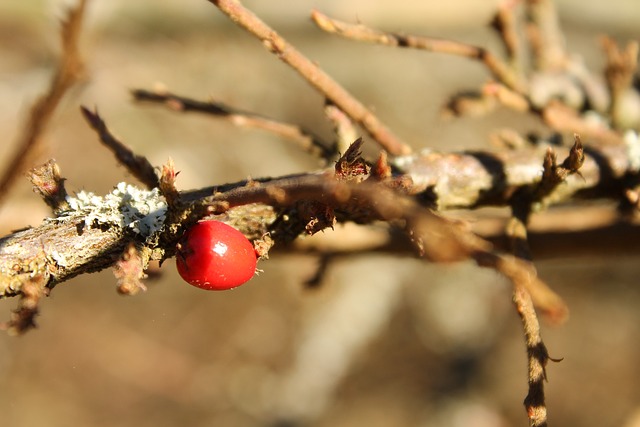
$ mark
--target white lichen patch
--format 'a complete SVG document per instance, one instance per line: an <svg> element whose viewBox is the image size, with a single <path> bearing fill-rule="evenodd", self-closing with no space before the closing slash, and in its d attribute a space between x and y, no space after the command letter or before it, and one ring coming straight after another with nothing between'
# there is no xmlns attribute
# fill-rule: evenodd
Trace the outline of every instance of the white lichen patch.
<svg viewBox="0 0 640 427"><path fill-rule="evenodd" d="M631 169L636 172L640 170L640 138L638 134L633 130L628 130L624 135L624 141L627 148L629 163Z"/></svg>
<svg viewBox="0 0 640 427"><path fill-rule="evenodd" d="M60 267L65 267L69 264L65 256L56 250L54 249L49 252L49 257Z"/></svg>
<svg viewBox="0 0 640 427"><path fill-rule="evenodd" d="M166 217L167 205L157 188L147 191L122 182L121 181L112 192L104 196L98 196L91 192L80 191L74 196L67 196L66 200L71 208L65 215L84 215L85 226L104 225L112 225L128 229L148 239L153 236L162 229Z"/></svg>

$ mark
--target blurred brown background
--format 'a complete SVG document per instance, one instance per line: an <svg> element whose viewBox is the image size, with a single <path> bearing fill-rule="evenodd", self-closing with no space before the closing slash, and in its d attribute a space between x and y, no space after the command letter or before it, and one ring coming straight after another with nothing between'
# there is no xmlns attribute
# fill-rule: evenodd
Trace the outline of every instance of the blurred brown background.
<svg viewBox="0 0 640 427"><path fill-rule="evenodd" d="M301 284L314 273L314 258L278 255L258 266L264 271L247 285L231 292L209 293L184 285L169 260L144 295L126 298L116 294L112 274L108 271L62 283L42 305L38 329L19 339L0 334L0 426L271 426L275 425L346 426L520 426L528 424L521 402L526 393L526 362L519 320L511 306L509 286L496 274L466 265L442 267L390 256L354 256L334 262L321 289L308 292ZM96 106L115 134L159 166L171 155L181 173L177 184L184 189L266 175L274 176L318 168L318 162L272 135L197 115L185 115L131 103L128 89L163 85L177 93L201 99L211 96L235 106L299 124L328 137L331 129L322 117L322 98L255 41L231 24L208 1L91 1L82 43L89 78L66 97L44 138L38 162L56 157L70 190L108 191L120 180L132 181L82 121L78 105ZM451 150L487 147L490 131L507 126L523 131L541 129L536 120L504 111L482 119L439 120L438 109L455 90L475 88L489 77L480 65L460 58L360 44L323 34L307 19L311 7L347 21L359 21L385 29L455 39L500 49L495 36L487 27L497 2L484 0L383 2L298 1L245 3L380 115L388 125L414 146ZM572 312L569 322L560 328L544 327L543 333L552 356L565 361L549 366L548 401L551 425L640 426L640 292L636 257L601 258L561 259L539 263L540 274L566 299ZM65 2L0 2L0 167L6 165L32 100L46 88L58 54L58 21ZM606 32L622 40L639 37L640 10L635 0L586 3L567 0L558 3L570 51L583 55L591 68L603 68L596 37ZM0 232L39 223L48 213L23 179L0 209ZM6 319L17 301L0 301L0 315Z"/></svg>

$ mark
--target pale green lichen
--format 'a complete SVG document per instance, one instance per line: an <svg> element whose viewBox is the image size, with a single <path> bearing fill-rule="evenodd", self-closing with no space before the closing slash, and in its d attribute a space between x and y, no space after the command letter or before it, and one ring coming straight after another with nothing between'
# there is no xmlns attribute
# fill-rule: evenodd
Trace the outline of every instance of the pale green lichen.
<svg viewBox="0 0 640 427"><path fill-rule="evenodd" d="M146 190L121 182L116 187L112 192L104 196L98 196L91 192L81 191L74 196L67 196L66 198L71 210L64 213L65 216L74 215L81 215L85 217L84 221L86 226L105 225L113 225L130 230L148 240L162 230L166 218L167 206L158 189Z"/></svg>

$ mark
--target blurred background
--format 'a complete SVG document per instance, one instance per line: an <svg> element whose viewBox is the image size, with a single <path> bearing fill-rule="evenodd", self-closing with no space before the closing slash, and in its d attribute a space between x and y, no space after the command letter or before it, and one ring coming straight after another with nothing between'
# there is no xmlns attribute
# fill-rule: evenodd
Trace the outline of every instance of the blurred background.
<svg viewBox="0 0 640 427"><path fill-rule="evenodd" d="M393 256L363 254L333 261L320 289L307 290L302 283L314 275L318 260L304 255L279 255L258 265L262 272L248 284L230 292L208 293L182 283L171 259L148 284L149 291L136 297L119 296L111 271L79 277L56 288L42 304L38 329L16 339L0 333L0 425L15 426L309 426L527 426L522 401L526 393L526 356L519 319L511 305L510 286L497 274L468 265L438 266ZM68 94L43 138L37 162L55 157L71 191L109 192L119 181L134 181L102 146L79 114L79 105L96 107L116 135L158 166L172 156L179 171L178 187L188 189L254 177L281 175L317 169L319 162L273 135L203 116L185 115L131 102L129 89L163 87L179 94L205 100L210 96L237 107L301 125L330 139L331 128L322 116L323 99L299 77L231 23L209 1L92 1L80 45L87 65L87 79ZM489 147L490 132L507 126L520 131L544 130L536 120L505 111L483 118L439 119L439 109L454 92L478 87L489 77L481 65L457 57L354 43L319 32L308 19L311 8L350 22L358 21L387 30L449 38L500 50L500 44L488 26L498 2L485 0L380 2L303 0L295 2L244 2L378 114L398 134L414 146L448 150ZM550 425L640 426L640 295L638 258L601 256L539 262L539 274L565 298L571 310L570 322L556 329L543 324L543 334L552 357L565 359L548 367L547 397ZM59 19L71 1L0 2L0 168L8 163L31 103L46 89L59 53ZM557 2L570 51L582 55L591 69L600 70L604 64L597 37L606 33L622 41L639 37L640 10L635 0L588 2L564 0ZM0 209L0 233L39 223L49 212L24 179L15 186ZM16 300L1 300L0 316L6 320Z"/></svg>

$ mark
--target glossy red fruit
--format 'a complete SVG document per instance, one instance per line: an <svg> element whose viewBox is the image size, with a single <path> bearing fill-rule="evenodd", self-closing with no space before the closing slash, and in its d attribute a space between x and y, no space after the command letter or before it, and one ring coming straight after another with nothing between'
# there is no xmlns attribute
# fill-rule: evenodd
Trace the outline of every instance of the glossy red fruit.
<svg viewBox="0 0 640 427"><path fill-rule="evenodd" d="M176 258L178 272L184 280L194 286L208 290L225 290L239 286L251 279L255 273L257 260L254 247L244 235L234 228L224 223L212 220L197 223L187 231L179 243Z"/></svg>

